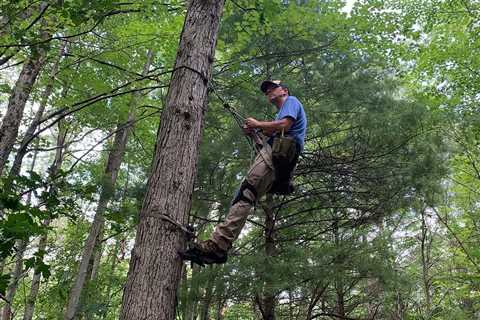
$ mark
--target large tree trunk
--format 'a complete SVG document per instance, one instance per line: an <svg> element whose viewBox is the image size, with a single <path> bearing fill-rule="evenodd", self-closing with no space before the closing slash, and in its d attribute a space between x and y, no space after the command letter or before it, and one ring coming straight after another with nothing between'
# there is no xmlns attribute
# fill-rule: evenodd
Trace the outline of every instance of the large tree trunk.
<svg viewBox="0 0 480 320"><path fill-rule="evenodd" d="M92 260L95 260L93 255L95 251L100 252L100 246L105 222L104 217L104 213L110 200L113 195L119 169L122 162L126 147L131 126L135 118L135 108L137 95L133 94L132 98L127 123L120 122L117 128L113 144L108 156L108 159L102 183L101 192L94 218L89 234L86 240L79 268L74 284L70 291L67 307L64 316L65 320L75 319L80 300L82 291L86 282L90 277L93 272L92 267ZM152 52L149 50L147 61L144 67L144 75L148 74L151 62Z"/></svg>
<svg viewBox="0 0 480 320"><path fill-rule="evenodd" d="M0 176L1 176L18 134L19 127L23 116L24 108L34 84L40 71L46 60L47 52L45 49L39 46L40 47L32 48L31 56L27 58L20 73L19 77L13 89L8 102L7 111L0 127ZM42 32L42 38L49 36L44 32Z"/></svg>
<svg viewBox="0 0 480 320"><path fill-rule="evenodd" d="M177 252L185 249L186 237L179 227L161 217L165 215L183 225L187 222L190 209L195 175L197 170L198 152L207 104L207 85L210 77L220 19L223 10L224 0L191 0L189 4L181 37L176 62L169 89L166 106L162 113L155 154L147 190L139 217L135 245L131 255L130 266L122 303L121 320L148 319L175 319L176 296L181 276L182 260Z"/></svg>
<svg viewBox="0 0 480 320"><path fill-rule="evenodd" d="M93 256L90 261L91 266L89 275L87 275L87 283L95 280L97 276L100 265L101 259L103 252L102 237L103 239L103 227L96 241L96 244L94 249Z"/></svg>
<svg viewBox="0 0 480 320"><path fill-rule="evenodd" d="M56 147L57 147L55 157L53 162L49 169L50 180L53 180L57 175L61 167L64 158L66 134L67 134L67 130L64 124L64 120L60 120L58 123L58 134L57 138ZM26 302L23 320L31 320L33 316L35 304L39 289L41 278L41 273L35 269L33 276L30 292ZM47 244L47 233L46 233L40 237L38 248L38 251L45 251ZM48 228L51 222L51 219L46 219L43 224L45 228ZM54 183L50 188L49 192L57 192ZM67 89L63 92L66 93Z"/></svg>

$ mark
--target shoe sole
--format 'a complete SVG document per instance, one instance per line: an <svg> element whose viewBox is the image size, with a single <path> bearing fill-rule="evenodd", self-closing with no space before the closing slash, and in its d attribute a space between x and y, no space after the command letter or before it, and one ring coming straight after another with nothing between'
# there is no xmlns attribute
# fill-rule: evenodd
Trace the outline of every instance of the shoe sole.
<svg viewBox="0 0 480 320"><path fill-rule="evenodd" d="M197 264L201 266L203 266L206 264L222 264L226 262L227 262L227 257L226 257L219 259L215 259L203 256L202 255L201 253L197 252L189 251L192 249L190 249L184 252L178 252L180 256L183 260L187 260Z"/></svg>

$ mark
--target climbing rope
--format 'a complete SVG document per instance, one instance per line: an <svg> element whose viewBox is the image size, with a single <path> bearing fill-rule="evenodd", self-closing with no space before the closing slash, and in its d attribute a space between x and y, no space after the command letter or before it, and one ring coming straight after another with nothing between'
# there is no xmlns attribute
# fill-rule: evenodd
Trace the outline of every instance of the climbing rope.
<svg viewBox="0 0 480 320"><path fill-rule="evenodd" d="M235 108L229 103L220 95L212 84L209 88L211 92L213 92L216 97L221 101L223 106L226 111L230 113L236 122L240 129L244 130L244 124L246 117L242 114ZM259 131L255 130L252 134L252 139L251 141L246 135L245 137L252 150L256 153L260 151L261 147L258 143L262 140L259 135ZM252 140L256 141L255 143Z"/></svg>

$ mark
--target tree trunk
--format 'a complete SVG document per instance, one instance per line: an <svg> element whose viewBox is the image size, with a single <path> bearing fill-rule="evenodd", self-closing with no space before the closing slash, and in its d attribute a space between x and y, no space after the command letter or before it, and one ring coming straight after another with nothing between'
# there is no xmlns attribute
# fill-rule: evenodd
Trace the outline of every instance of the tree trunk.
<svg viewBox="0 0 480 320"><path fill-rule="evenodd" d="M183 320L187 319L187 315L188 293L188 286L187 267L185 263L182 267L181 285L179 291L179 298L178 296L179 308L177 309L177 313L181 315L181 319Z"/></svg>
<svg viewBox="0 0 480 320"><path fill-rule="evenodd" d="M201 267L197 265L193 265L190 283L191 285L188 291L187 296L185 308L186 309L185 316L185 320L195 320L197 317L197 311L200 298L201 294L200 292L201 286Z"/></svg>
<svg viewBox="0 0 480 320"><path fill-rule="evenodd" d="M312 294L307 310L306 320L310 320L314 318L315 318L314 313L314 309L317 305L320 300L323 296L328 287L328 283L324 284L321 280L315 286L313 290L312 289ZM293 318L293 314L292 312L290 318Z"/></svg>
<svg viewBox="0 0 480 320"><path fill-rule="evenodd" d="M341 279L337 279L335 283L336 299L336 315L340 318L345 318L346 315L345 310L345 296L343 282Z"/></svg>
<svg viewBox="0 0 480 320"><path fill-rule="evenodd" d="M61 167L63 160L66 135L67 131L64 125L64 120L60 120L58 123L58 133L56 145L57 147L55 157L53 162L49 169L50 180L54 179L58 173ZM32 320L34 311L35 304L39 289L41 278L41 273L35 269L33 276L30 292L26 302L23 320ZM47 235L46 233L40 237L38 248L38 251L45 251L47 244ZM51 222L51 219L46 219L43 224L45 228L48 228ZM55 192L56 187L52 186L50 189L50 192Z"/></svg>
<svg viewBox="0 0 480 320"><path fill-rule="evenodd" d="M408 309L408 307L405 302L404 299L401 294L399 290L395 293L395 297L394 306L392 312L389 318L389 319L394 320L401 320L406 319L406 312Z"/></svg>
<svg viewBox="0 0 480 320"><path fill-rule="evenodd" d="M78 272L73 286L70 291L68 303L65 313L64 319L74 319L76 314L83 288L88 275L87 271L97 242L101 236L104 225L104 213L107 207L109 201L112 195L114 186L116 182L117 175L124 153L128 135L128 127L120 128L116 133L112 149L109 154L108 160L102 183L102 189L93 222L88 236L86 240ZM131 123L131 118L133 114L129 115L129 123Z"/></svg>
<svg viewBox="0 0 480 320"><path fill-rule="evenodd" d="M431 282L429 274L430 266L430 257L431 241L431 237L429 237L429 230L426 221L425 209L422 209L421 234L421 252L422 270L422 274L423 286L425 298L425 304L424 315L425 319L431 319Z"/></svg>
<svg viewBox="0 0 480 320"><path fill-rule="evenodd" d="M18 239L16 245L17 251L16 256L16 260L13 272L11 278L10 283L7 289L6 298L11 304L6 304L1 315L0 319L5 320L9 320L13 318L13 315L11 309L13 302L18 286L18 284L22 275L23 267L23 259L24 255L27 245L28 241L22 239ZM34 170L38 152L35 152L31 163L30 170ZM32 195L29 191L27 201L27 205L31 204Z"/></svg>
<svg viewBox="0 0 480 320"><path fill-rule="evenodd" d="M95 281L95 280L97 276L100 265L101 259L103 252L102 237L103 239L103 227L100 232L99 236L96 241L95 250L94 248L93 256L90 262L91 263L90 274L87 278L87 282Z"/></svg>
<svg viewBox="0 0 480 320"><path fill-rule="evenodd" d="M219 270L218 266L216 266L212 267L214 268L213 272L208 280L206 289L200 314L200 320L208 320L211 318L209 317L210 305L212 304L213 296L213 292L215 281L217 277Z"/></svg>
<svg viewBox="0 0 480 320"><path fill-rule="evenodd" d="M124 155L130 130L135 117L135 106L137 96L133 94L128 117L127 124L122 122L118 125L114 139L113 145L109 153L106 168L103 178L100 197L92 225L85 243L83 252L78 272L73 286L70 291L67 307L64 316L65 320L75 319L80 300L82 291L87 280L90 279L92 274L97 273L92 268L96 265L91 261L94 261L94 251L101 252L101 243L105 221L104 214L108 204L113 195L118 174ZM147 61L144 68L144 75L148 74L148 70L151 63L152 53L149 49Z"/></svg>
<svg viewBox="0 0 480 320"><path fill-rule="evenodd" d="M10 283L7 290L5 297L8 302L3 308L0 320L11 320L13 316L12 311L13 300L16 292L23 268L23 258L27 243L26 241L22 240L17 240L16 246L17 250L15 261L15 265L11 277Z"/></svg>
<svg viewBox="0 0 480 320"><path fill-rule="evenodd" d="M215 283L215 287L214 294L216 302L216 306L215 319L218 320L222 320L224 317L224 309L227 299L229 295L227 291L226 284L223 279L220 276L219 278ZM218 273L223 273L224 271L224 267L222 266L218 266Z"/></svg>
<svg viewBox="0 0 480 320"><path fill-rule="evenodd" d="M91 261L92 265L90 275L87 277L88 281L92 281L96 279L96 275L97 276L103 250L102 249L102 245L103 229L102 229L98 238L95 246L94 255ZM135 109L137 104L137 100L141 95L141 91L133 92L130 109L131 114L130 113L128 120L129 124L135 120ZM147 52L147 59L144 65L142 75L147 76L149 72L153 59L154 51L150 49ZM128 141L128 131L126 139ZM130 115L132 116L130 119ZM123 162L123 156L122 159Z"/></svg>
<svg viewBox="0 0 480 320"><path fill-rule="evenodd" d="M221 298L219 298L217 302L217 306L216 315L215 319L218 320L223 320L224 318L224 311L225 303L226 303L225 299Z"/></svg>
<svg viewBox="0 0 480 320"><path fill-rule="evenodd" d="M7 111L0 127L0 176L1 176L18 134L19 127L23 116L24 108L34 84L39 73L46 60L47 53L45 49L38 47L32 49L32 52L29 58L27 58L20 73L19 77L13 89L8 102ZM46 37L43 32L43 37Z"/></svg>
<svg viewBox="0 0 480 320"><path fill-rule="evenodd" d="M194 180L197 169L198 151L207 103L207 87L214 58L215 47L221 14L223 10L224 0L191 0L189 4L181 37L176 62L167 97L167 103L162 113L155 154L147 190L139 217L135 244L132 252L129 271L123 299L120 319L126 320L143 319L175 319L176 295L181 277L182 261L177 251L184 251L186 243L185 234L177 226L161 217L165 215L183 225L187 222L190 209Z"/></svg>
<svg viewBox="0 0 480 320"><path fill-rule="evenodd" d="M64 54L66 45L66 41L62 41L57 58L52 67L49 78L48 83L43 91L39 107L24 136L21 143L18 151L15 156L13 164L9 174L11 178L19 175L24 156L26 155L27 151L28 142L31 141L34 134L39 124L42 117L50 96L53 90L53 86L55 79L56 74L58 73L59 65L61 58Z"/></svg>
<svg viewBox="0 0 480 320"><path fill-rule="evenodd" d="M109 280L106 291L107 303L107 305L104 312L101 316L102 320L103 319L107 318L111 304L112 300L112 294L113 282L115 278L115 274L117 266L119 261L118 256L118 254L120 250L120 240L116 240L114 248L112 252L110 270L109 276L111 277Z"/></svg>
<svg viewBox="0 0 480 320"><path fill-rule="evenodd" d="M265 264L267 265L271 262L271 258L275 256L276 252L275 235L275 216L272 208L273 202L272 195L267 195L266 204L263 209L265 214L265 228L264 232L265 242ZM259 305L263 319L266 320L275 320L275 311L276 299L273 287L273 282L270 275L266 273L264 280L264 287L261 300L259 301Z"/></svg>
<svg viewBox="0 0 480 320"><path fill-rule="evenodd" d="M335 258L334 267L339 271L335 273L335 281L334 285L336 294L336 306L335 311L339 318L345 318L345 287L344 282L342 277L344 273L343 271L344 267L344 259L342 250L341 245L341 236L339 233L338 220L335 220L333 227L335 249L338 250L337 255Z"/></svg>
<svg viewBox="0 0 480 320"><path fill-rule="evenodd" d="M34 311L35 304L39 289L40 285L41 277L41 273L35 270L33 275L30 292L26 302L23 320L32 320ZM41 251L45 251L47 243L47 235L42 235L39 241L38 250ZM52 220L48 219L43 222L44 228L48 228Z"/></svg>

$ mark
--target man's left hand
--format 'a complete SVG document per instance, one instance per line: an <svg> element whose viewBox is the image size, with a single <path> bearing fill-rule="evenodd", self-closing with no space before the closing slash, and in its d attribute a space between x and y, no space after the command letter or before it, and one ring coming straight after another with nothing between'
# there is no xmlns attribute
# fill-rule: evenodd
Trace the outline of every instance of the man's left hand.
<svg viewBox="0 0 480 320"><path fill-rule="evenodd" d="M245 120L245 125L249 128L259 128L260 126L260 121L259 121L255 119L250 117Z"/></svg>

